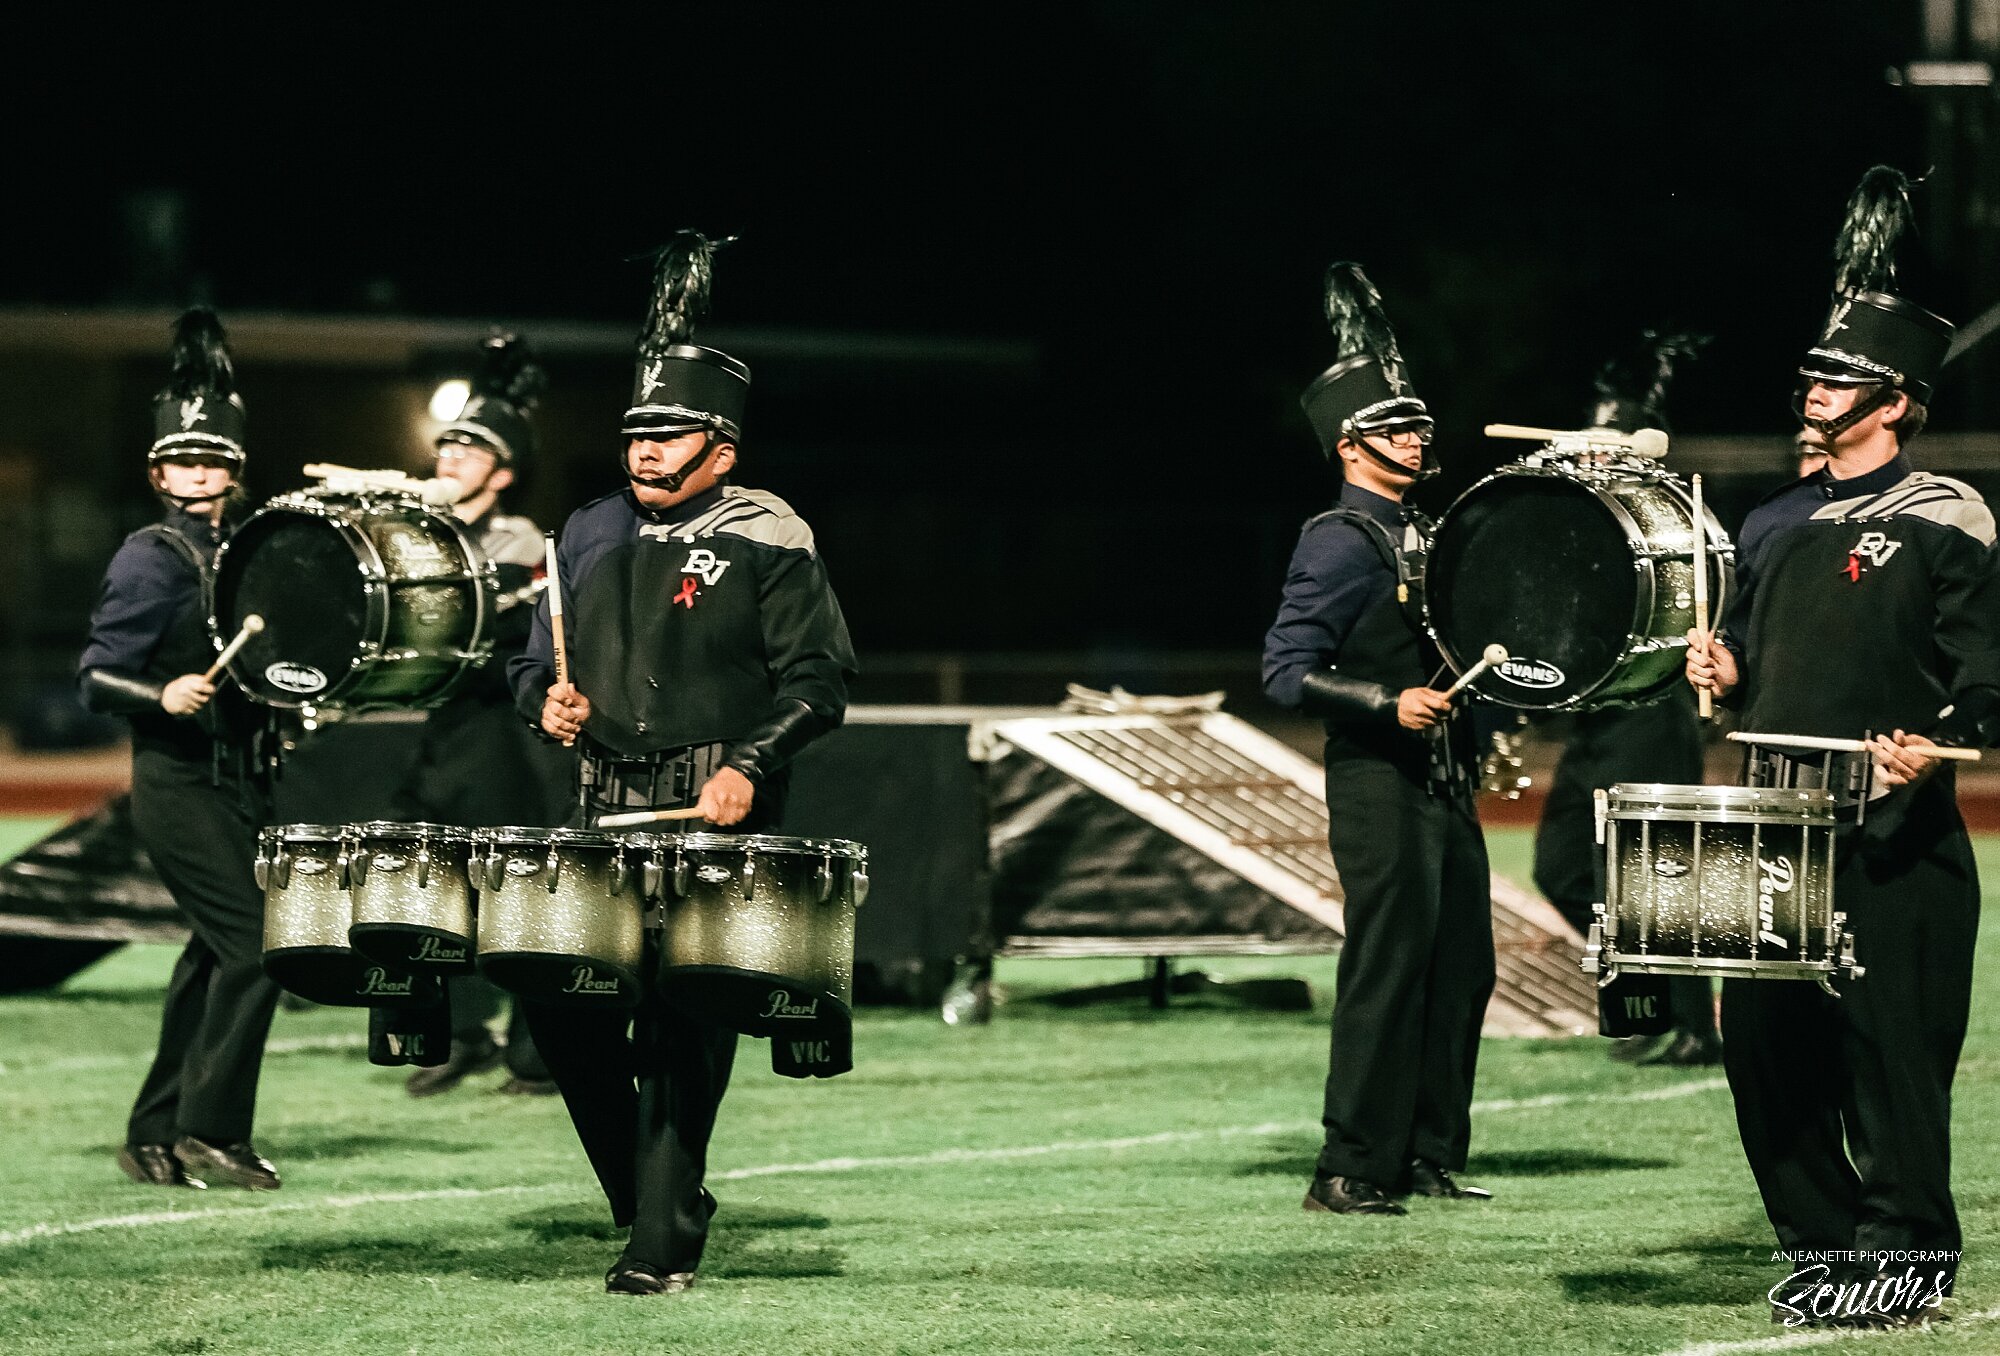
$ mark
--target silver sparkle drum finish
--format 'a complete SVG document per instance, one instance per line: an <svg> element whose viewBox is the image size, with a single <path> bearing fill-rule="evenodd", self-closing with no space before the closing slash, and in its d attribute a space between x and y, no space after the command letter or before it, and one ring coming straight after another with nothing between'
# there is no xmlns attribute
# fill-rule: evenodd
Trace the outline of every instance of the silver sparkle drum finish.
<svg viewBox="0 0 2000 1356"><path fill-rule="evenodd" d="M231 660L229 674L253 701L276 707L351 710L431 707L447 699L490 654L498 591L494 568L451 513L404 494L374 493L343 495L301 493L277 497L248 518L216 555L211 627L219 647L254 613L265 624Z"/></svg>
<svg viewBox="0 0 2000 1356"><path fill-rule="evenodd" d="M660 976L662 994L669 1002L752 1036L806 1031L823 1021L845 1021L851 1013L856 910L868 892L867 848L853 842L776 836L697 833L665 836L664 923Z"/></svg>
<svg viewBox="0 0 2000 1356"><path fill-rule="evenodd" d="M294 824L264 829L253 868L256 881L265 894L263 966L269 976L286 989L315 1003L340 1006L415 1006L436 1002L443 992L435 978L366 958L350 945L351 904L348 843L341 826Z"/></svg>
<svg viewBox="0 0 2000 1356"><path fill-rule="evenodd" d="M526 998L594 1006L629 1007L641 994L644 909L664 863L663 848L654 837L558 829L498 828L477 833L469 871L480 893L477 950L478 970L498 985Z"/></svg>
<svg viewBox="0 0 2000 1356"><path fill-rule="evenodd" d="M1694 625L1694 515L1691 495L1677 478L1641 458L1592 465L1563 457L1532 457L1473 484L1448 510L1438 525L1424 567L1425 621L1456 672L1465 672L1496 642L1511 656L1474 680L1473 689L1490 700L1525 710L1569 710L1650 703L1684 679L1685 633ZM1734 547L1713 515L1704 511L1710 616L1721 617L1728 599Z"/></svg>
<svg viewBox="0 0 2000 1356"><path fill-rule="evenodd" d="M1582 967L1607 984L1621 972L1815 981L1830 992L1836 972L1861 977L1844 915L1834 905L1835 796L1823 789L1620 784L1599 795L1606 857L1606 898L1590 931Z"/></svg>
<svg viewBox="0 0 2000 1356"><path fill-rule="evenodd" d="M369 822L345 827L352 909L348 938L354 949L372 960L421 972L448 975L473 971L475 930L474 889L467 870L474 839L470 830L426 823Z"/></svg>

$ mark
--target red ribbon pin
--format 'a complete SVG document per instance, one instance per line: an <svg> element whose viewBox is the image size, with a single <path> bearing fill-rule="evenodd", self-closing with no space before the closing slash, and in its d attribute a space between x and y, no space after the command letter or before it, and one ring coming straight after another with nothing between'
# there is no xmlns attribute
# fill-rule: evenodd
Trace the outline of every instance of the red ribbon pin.
<svg viewBox="0 0 2000 1356"><path fill-rule="evenodd" d="M672 599L670 604L681 604L692 610L696 593L696 580L690 576L683 578L679 593Z"/></svg>

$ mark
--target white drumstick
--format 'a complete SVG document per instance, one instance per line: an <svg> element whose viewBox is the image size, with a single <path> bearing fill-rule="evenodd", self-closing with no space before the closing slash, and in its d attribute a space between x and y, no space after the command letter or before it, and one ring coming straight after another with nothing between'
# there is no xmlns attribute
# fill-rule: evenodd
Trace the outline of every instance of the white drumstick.
<svg viewBox="0 0 2000 1356"><path fill-rule="evenodd" d="M1628 434L1603 429L1581 430L1557 430L1497 423L1484 426L1484 433L1490 437L1602 448L1623 448L1643 457L1656 458L1664 456L1668 449L1669 439L1663 430L1647 428Z"/></svg>
<svg viewBox="0 0 2000 1356"><path fill-rule="evenodd" d="M1731 732L1725 737L1731 741L1754 745L1825 752L1859 753L1869 751L1870 747L1866 741L1833 737L1769 734L1746 732ZM1961 762L1981 762L1981 750L1974 748L1936 747L1912 750L1922 756Z"/></svg>
<svg viewBox="0 0 2000 1356"><path fill-rule="evenodd" d="M553 652L558 682L565 685L570 681L563 624L562 595L559 579L557 541L553 531L545 534L545 570L550 613Z"/></svg>
<svg viewBox="0 0 2000 1356"><path fill-rule="evenodd" d="M619 813L597 817L595 827L600 829L623 828L665 821L701 818L703 811L697 806L675 809Z"/></svg>
<svg viewBox="0 0 2000 1356"><path fill-rule="evenodd" d="M1486 646L1481 659L1465 671L1444 694L1448 698L1453 697L1493 666L1505 662L1510 654L1504 646L1496 643Z"/></svg>
<svg viewBox="0 0 2000 1356"><path fill-rule="evenodd" d="M1696 631L1706 637L1709 630L1708 557L1701 475L1697 473L1691 477L1692 495L1694 574L1693 588L1694 622ZM1699 717L1704 720L1712 719L1713 713L1711 689L1697 688ZM1704 639L1704 654L1708 644Z"/></svg>
<svg viewBox="0 0 2000 1356"><path fill-rule="evenodd" d="M245 617L238 632L221 652L214 664L203 676L205 680L212 683L249 640L264 629L265 623L260 615L251 614Z"/></svg>

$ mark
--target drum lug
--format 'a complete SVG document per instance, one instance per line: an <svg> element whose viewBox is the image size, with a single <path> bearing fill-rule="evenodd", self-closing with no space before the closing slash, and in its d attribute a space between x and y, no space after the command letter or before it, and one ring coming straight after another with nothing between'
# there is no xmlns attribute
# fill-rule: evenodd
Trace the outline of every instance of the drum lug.
<svg viewBox="0 0 2000 1356"><path fill-rule="evenodd" d="M1601 847L1605 841L1608 812L1608 794L1606 789L1598 788L1593 791L1594 842ZM1598 905L1599 911L1602 912L1602 906Z"/></svg>
<svg viewBox="0 0 2000 1356"><path fill-rule="evenodd" d="M656 847L641 866L641 893L643 898L649 900L657 900L660 895L665 874L663 855Z"/></svg>
<svg viewBox="0 0 2000 1356"><path fill-rule="evenodd" d="M253 878L259 890L268 890L269 884L271 863L269 858L260 850L253 862Z"/></svg>
<svg viewBox="0 0 2000 1356"><path fill-rule="evenodd" d="M672 890L677 897L686 897L691 881L691 865L682 849L677 848L675 861L672 874Z"/></svg>
<svg viewBox="0 0 2000 1356"><path fill-rule="evenodd" d="M419 844L419 848L416 859L417 863L417 886L419 890L427 889L430 858L427 839L422 839Z"/></svg>
<svg viewBox="0 0 2000 1356"><path fill-rule="evenodd" d="M1856 959L1854 934L1846 929L1846 917L1844 913L1835 913L1832 920L1833 926L1839 933L1839 966L1852 979L1863 979L1867 970ZM1822 978L1822 984L1832 993L1831 986Z"/></svg>
<svg viewBox="0 0 2000 1356"><path fill-rule="evenodd" d="M370 865L369 854L361 850L358 842L351 850L344 845L343 851L348 854L348 872L347 879L350 888L359 888L365 883Z"/></svg>
<svg viewBox="0 0 2000 1356"><path fill-rule="evenodd" d="M862 863L854 867L849 876L849 888L853 903L857 908L864 904L868 895L870 882L866 864Z"/></svg>
<svg viewBox="0 0 2000 1356"><path fill-rule="evenodd" d="M1581 968L1584 973L1593 975L1600 974L1603 945L1603 903L1594 905L1599 917L1590 924L1586 942L1581 961Z"/></svg>
<svg viewBox="0 0 2000 1356"><path fill-rule="evenodd" d="M555 846L551 845L545 864L545 890L551 894L555 893L558 885L558 878L560 866L560 860Z"/></svg>
<svg viewBox="0 0 2000 1356"><path fill-rule="evenodd" d="M281 845L273 858L272 874L277 888L281 891L288 889L291 876L292 858Z"/></svg>
<svg viewBox="0 0 2000 1356"><path fill-rule="evenodd" d="M746 901L753 900L756 877L756 864L754 852L746 851L743 865L740 872L742 898Z"/></svg>
<svg viewBox="0 0 2000 1356"><path fill-rule="evenodd" d="M834 880L832 860L829 856L824 858L815 876L816 894L817 903L825 903L831 895Z"/></svg>
<svg viewBox="0 0 2000 1356"><path fill-rule="evenodd" d="M622 845L615 856L611 872L611 892L614 897L624 894L630 885L632 877L632 869Z"/></svg>
<svg viewBox="0 0 2000 1356"><path fill-rule="evenodd" d="M342 890L350 889L354 883L352 877L352 858L344 841L337 855L335 866L338 888Z"/></svg>
<svg viewBox="0 0 2000 1356"><path fill-rule="evenodd" d="M496 846L491 848L485 861L484 888L489 891L498 892L505 882L505 865L506 859Z"/></svg>

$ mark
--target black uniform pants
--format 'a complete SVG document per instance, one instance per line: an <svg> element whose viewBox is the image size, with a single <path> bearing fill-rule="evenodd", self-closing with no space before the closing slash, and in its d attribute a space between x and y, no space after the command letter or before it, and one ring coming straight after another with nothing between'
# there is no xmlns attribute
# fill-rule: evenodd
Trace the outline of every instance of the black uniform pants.
<svg viewBox="0 0 2000 1356"><path fill-rule="evenodd" d="M1483 1016L1495 979L1490 877L1484 841L1468 800L1434 797L1384 761L1361 759L1328 763L1329 843L1345 894L1346 933L1338 964L1319 1174L1357 1177L1393 1189L1417 1157L1454 1171L1464 1167L1470 1138L1469 1113Z"/></svg>
<svg viewBox="0 0 2000 1356"><path fill-rule="evenodd" d="M193 932L169 980L158 1049L131 1113L127 1134L131 1143L169 1143L183 1134L218 1143L250 1140L263 1050L279 990L261 969L263 898L252 875L258 831L265 813L262 794L231 781L212 786L210 762L143 748L135 752L132 804L136 834Z"/></svg>
<svg viewBox="0 0 2000 1356"><path fill-rule="evenodd" d="M587 1156L602 1186L616 1224L632 1226L625 1256L669 1273L697 1269L716 1202L703 1186L709 1141L732 1070L739 1035L734 1030L666 1004L649 982L658 962L655 938L649 934L643 968L649 984L635 1012L624 1014L545 1003L524 1003L536 1047L561 1092ZM671 808L695 802L702 778L656 778L650 774L600 771L595 793L607 808ZM782 809L783 785L758 787L750 817L730 832L774 832ZM704 770L715 764L720 748L704 748L696 753ZM715 831L703 823L686 828ZM675 785L683 795L664 794Z"/></svg>
<svg viewBox="0 0 2000 1356"><path fill-rule="evenodd" d="M1962 1238L1950 1190L1950 1089L1967 1026L1980 897L1972 850L1946 779L1925 786L1894 839L1849 852L1836 877L1835 902L1847 915L1865 977L1839 982L1839 1000L1802 981L1728 981L1724 987L1725 1062L1744 1148L1780 1243L1787 1251L1959 1250Z"/></svg>

